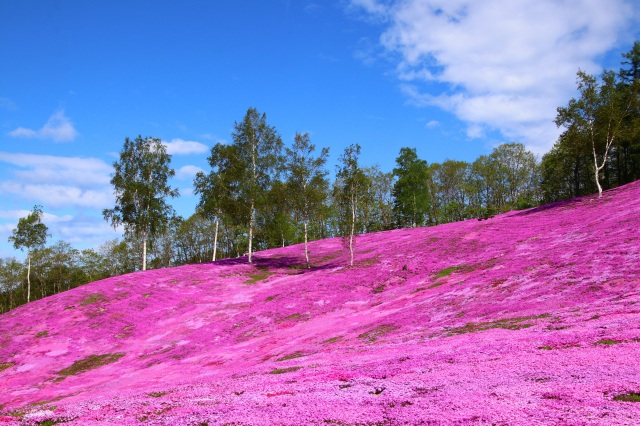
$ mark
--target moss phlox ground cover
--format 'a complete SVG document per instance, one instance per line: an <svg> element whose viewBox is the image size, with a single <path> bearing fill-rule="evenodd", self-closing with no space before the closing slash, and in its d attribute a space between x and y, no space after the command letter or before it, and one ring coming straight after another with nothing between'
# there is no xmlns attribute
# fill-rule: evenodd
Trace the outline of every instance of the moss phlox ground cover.
<svg viewBox="0 0 640 426"><path fill-rule="evenodd" d="M104 280L25 305L0 316L0 424L69 424L264 425L268 424L393 425L397 424L608 425L638 424L640 413L640 181L605 193L602 198L585 197L528 210L512 212L481 221L472 220L428 228L406 229L358 236L355 266L349 267L349 255L338 238L309 243L313 268L305 270L303 247L298 245L256 253L254 266L242 258L136 273Z"/></svg>

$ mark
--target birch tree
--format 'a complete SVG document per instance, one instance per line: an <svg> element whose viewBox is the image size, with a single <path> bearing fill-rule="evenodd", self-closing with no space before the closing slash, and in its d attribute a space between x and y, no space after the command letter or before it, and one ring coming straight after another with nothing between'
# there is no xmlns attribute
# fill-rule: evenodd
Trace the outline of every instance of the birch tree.
<svg viewBox="0 0 640 426"><path fill-rule="evenodd" d="M579 71L577 75L577 87L581 97L577 99L571 99L566 107L558 107L555 123L558 127L562 126L576 132L581 136L581 140L589 144L593 156L594 176L600 198L603 190L600 181L600 174L606 165L610 150L622 132L625 119L630 115L637 98L625 95L618 85L616 75L613 71L604 71L599 81L595 76Z"/></svg>
<svg viewBox="0 0 640 426"><path fill-rule="evenodd" d="M302 134L296 133L292 147L286 149L286 167L288 174L287 186L291 197L290 201L293 208L302 221L304 237L304 248L306 267L310 268L308 245L308 229L311 216L323 208L326 199L328 183L326 179L327 172L324 167L329 153L329 148L322 148L317 156L313 156L316 148L310 141L309 133Z"/></svg>
<svg viewBox="0 0 640 426"><path fill-rule="evenodd" d="M365 175L358 162L361 148L359 144L352 144L346 148L343 154L340 158L340 163L337 167L336 179L336 183L334 187L334 200L339 206L340 221L342 234L350 253L350 265L353 266L354 262L354 243L359 205L362 197L366 190L367 180Z"/></svg>
<svg viewBox="0 0 640 426"><path fill-rule="evenodd" d="M13 231L13 235L9 236L8 241L12 243L15 249L21 250L26 248L27 252L27 260L28 264L27 271L27 302L30 302L31 284L30 278L31 272L31 261L32 251L37 248L44 246L48 235L48 227L42 221L43 214L42 207L36 204L30 214L23 218L19 219L17 226Z"/></svg>
<svg viewBox="0 0 640 426"><path fill-rule="evenodd" d="M103 217L115 228L122 225L126 234L142 240L142 270L146 270L147 264L147 246L149 239L161 234L166 228L173 213L173 208L166 202L167 198L178 197L179 191L168 186L168 179L176 174L174 169L170 167L171 157L166 151L166 147L159 139L150 137L144 138L138 136L135 140L125 139L124 146L120 154L120 160L113 163L114 171L110 182L113 186L116 204L113 209L103 209Z"/></svg>
<svg viewBox="0 0 640 426"><path fill-rule="evenodd" d="M242 180L237 187L239 201L244 203L248 208L249 215L248 232L248 262L252 264L253 240L256 222L256 213L267 201L265 197L272 179L276 173L276 168L282 149L282 141L274 126L267 125L265 113L261 114L254 108L249 108L242 122L234 124L233 143L236 148L236 156L237 165L247 171L241 176Z"/></svg>
<svg viewBox="0 0 640 426"><path fill-rule="evenodd" d="M220 143L214 146L208 159L212 171L206 176L203 172L197 176L194 184L196 191L201 197L199 206L207 213L227 217L236 224L240 224L247 230L248 262L252 264L253 244L256 227L256 216L269 201L267 196L271 183L277 175L277 165L281 158L282 142L275 128L266 123L266 114L261 114L254 108L249 108L242 121L234 123L233 142L230 146Z"/></svg>

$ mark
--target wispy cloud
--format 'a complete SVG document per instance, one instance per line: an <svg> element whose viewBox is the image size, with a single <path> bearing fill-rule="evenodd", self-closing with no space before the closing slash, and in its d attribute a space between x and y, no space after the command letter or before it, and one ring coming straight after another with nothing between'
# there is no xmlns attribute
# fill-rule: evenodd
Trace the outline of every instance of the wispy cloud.
<svg viewBox="0 0 640 426"><path fill-rule="evenodd" d="M199 154L208 152L209 150L208 146L199 142L193 141L187 141L180 139L174 139L168 142L163 141L163 143L167 148L167 152L172 155L178 155Z"/></svg>
<svg viewBox="0 0 640 426"><path fill-rule="evenodd" d="M35 130L23 127L19 127L9 133L10 136L20 138L26 138L49 139L58 142L66 142L74 140L78 136L78 132L77 132L69 118L65 116L63 109L55 112L41 129Z"/></svg>
<svg viewBox="0 0 640 426"><path fill-rule="evenodd" d="M110 175L113 171L113 167L102 160L95 158L67 157L33 154L0 152L0 162L11 164L17 167L14 171L14 175L24 182L42 183L63 183L80 184L84 186L101 185L109 185Z"/></svg>
<svg viewBox="0 0 640 426"><path fill-rule="evenodd" d="M553 123L557 106L563 105L575 92L575 74L579 68L594 73L600 72L596 58L612 49L638 17L630 1L620 0L597 2L586 0L524 0L516 2L508 0L407 0L392 3L372 0L352 0L352 5L360 7L369 14L379 16L381 22L386 22L386 28L380 38L380 43L388 53L395 55L397 76L406 95L415 105L434 105L449 111L469 126L469 137L481 136L485 130L499 130L506 138L520 140L539 153L546 151L557 138L558 132Z"/></svg>
<svg viewBox="0 0 640 426"><path fill-rule="evenodd" d="M112 189L109 184L112 167L100 159L91 158L69 157L0 152L0 161L14 166L11 178L0 183L0 196L3 194L32 201L51 208L75 206L93 208L104 208L113 202Z"/></svg>
<svg viewBox="0 0 640 426"><path fill-rule="evenodd" d="M176 175L177 178L184 179L193 179L198 172L202 172L203 170L199 167L192 165L186 165L177 170Z"/></svg>

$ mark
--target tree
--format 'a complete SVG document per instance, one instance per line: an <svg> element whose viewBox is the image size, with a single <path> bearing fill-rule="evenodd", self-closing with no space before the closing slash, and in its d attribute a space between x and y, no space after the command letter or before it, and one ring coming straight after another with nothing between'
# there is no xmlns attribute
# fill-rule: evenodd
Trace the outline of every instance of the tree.
<svg viewBox="0 0 640 426"><path fill-rule="evenodd" d="M540 189L542 201L547 203L580 196L596 191L595 183L591 178L592 174L590 156L587 144L580 143L580 136L573 129L567 129L560 136L550 151L543 155L540 165Z"/></svg>
<svg viewBox="0 0 640 426"><path fill-rule="evenodd" d="M630 182L640 178L640 58L640 41L636 41L631 49L628 53L621 55L626 59L622 61L622 65L627 67L621 68L619 72L619 80L618 88L631 103L630 113L623 121L623 130L621 135L615 148L615 153L617 180L618 185Z"/></svg>
<svg viewBox="0 0 640 426"><path fill-rule="evenodd" d="M365 187L365 191L361 198L361 205L360 209L362 218L362 224L366 233L392 229L394 228L393 213L393 177L392 173L385 173L381 171L380 166L376 164L370 167L363 168L363 172L366 178L367 184Z"/></svg>
<svg viewBox="0 0 640 426"><path fill-rule="evenodd" d="M175 176L175 171L170 167L171 157L159 139L150 137L144 138L138 136L135 140L125 139L124 146L120 154L120 160L113 163L114 173L110 182L113 186L117 205L112 209L103 209L104 220L110 221L114 228L123 225L126 234L131 235L142 240L143 251L142 256L142 270L146 270L147 258L147 244L149 239L163 232L173 214L173 208L166 202L166 198L178 197L179 193L177 189L172 189L167 183L169 178Z"/></svg>
<svg viewBox="0 0 640 426"><path fill-rule="evenodd" d="M31 255L33 249L44 246L48 235L48 227L42 221L43 213L42 206L36 205L28 216L19 219L17 227L13 230L13 234L8 239L13 245L15 249L27 248L27 258L28 262L27 275L27 302L30 302L30 297L31 283L30 279L31 265Z"/></svg>
<svg viewBox="0 0 640 426"><path fill-rule="evenodd" d="M501 212L517 208L526 208L535 205L538 201L537 193L538 183L538 166L535 156L525 148L522 143L502 143L491 152L490 159L493 170L494 182L493 182L496 206Z"/></svg>
<svg viewBox="0 0 640 426"><path fill-rule="evenodd" d="M233 145L215 144L208 160L212 170L207 176L203 173L197 175L194 185L201 197L199 206L207 214L222 214L248 229L248 262L252 264L253 241L256 228L256 217L269 202L267 194L278 173L277 166L281 160L282 142L275 128L266 123L266 114L261 114L254 108L249 108L243 120L234 124Z"/></svg>
<svg viewBox="0 0 640 426"><path fill-rule="evenodd" d="M610 150L622 132L625 119L630 116L634 105L637 101L634 96L626 96L618 84L616 73L609 71L604 71L599 80L595 77L580 70L577 74L577 85L580 95L578 99L571 99L566 107L558 107L555 122L558 127L562 126L579 134L579 140L589 145L593 154L594 176L600 198L603 190L600 180L600 174L606 166Z"/></svg>
<svg viewBox="0 0 640 426"><path fill-rule="evenodd" d="M437 196L440 202L440 222L451 222L464 220L466 216L466 212L468 204L467 185L469 180L470 164L463 161L446 159L434 173L434 178L437 185Z"/></svg>
<svg viewBox="0 0 640 426"><path fill-rule="evenodd" d="M309 133L302 134L296 133L292 148L286 148L286 169L288 173L287 187L292 207L302 221L304 237L304 247L306 267L310 267L308 248L308 228L311 217L321 211L327 198L327 190L328 184L326 178L327 172L324 167L329 153L329 148L322 148L317 158L314 154L316 147L310 141Z"/></svg>
<svg viewBox="0 0 640 426"><path fill-rule="evenodd" d="M221 221L225 220L229 223L244 223L248 218L235 200L239 193L238 185L242 180L242 176L245 171L236 163L236 146L217 143L212 149L208 161L212 170L207 174L198 171L194 181L194 193L200 196L196 209L201 215L215 223L214 242L212 261L217 260L218 236Z"/></svg>
<svg viewBox="0 0 640 426"><path fill-rule="evenodd" d="M337 166L336 181L334 188L334 201L338 204L340 217L339 221L341 225L341 233L349 249L350 255L350 265L353 266L354 262L354 240L360 199L366 191L367 179L363 171L359 166L358 161L361 149L359 144L352 144L346 148L340 159L341 164Z"/></svg>
<svg viewBox="0 0 640 426"><path fill-rule="evenodd" d="M21 285L24 280L24 264L17 259L13 257L11 258L0 259L0 313L6 312L21 304L25 302L19 296L20 290L24 287Z"/></svg>
<svg viewBox="0 0 640 426"><path fill-rule="evenodd" d="M238 200L245 203L248 207L249 214L248 253L248 263L252 263L252 246L253 236L256 220L256 213L269 201L265 199L272 179L275 173L282 149L282 141L275 128L267 124L265 114L260 115L256 108L249 108L242 122L235 123L232 137L236 148L236 159L239 167L246 171L241 176L242 180L237 187L239 194Z"/></svg>
<svg viewBox="0 0 640 426"><path fill-rule="evenodd" d="M393 188L394 203L393 204L393 212L398 226L403 227L415 227L424 225L428 214L430 203L430 193L428 185L429 175L427 161L419 159L415 148L401 148L399 155L396 159L397 166L393 170L393 174L396 178Z"/></svg>

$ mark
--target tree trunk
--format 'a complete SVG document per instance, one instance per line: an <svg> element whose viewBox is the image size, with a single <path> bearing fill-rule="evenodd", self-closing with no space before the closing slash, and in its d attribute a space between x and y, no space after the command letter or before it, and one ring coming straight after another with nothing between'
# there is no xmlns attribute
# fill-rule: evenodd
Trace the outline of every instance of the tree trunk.
<svg viewBox="0 0 640 426"><path fill-rule="evenodd" d="M251 202L250 217L249 231L248 250L248 263L251 264L252 262L252 245L253 229L254 217L255 213L254 208L254 203L253 201Z"/></svg>
<svg viewBox="0 0 640 426"><path fill-rule="evenodd" d="M305 220L304 225L304 246L306 265L307 269L311 268L310 267L310 264L308 250L307 222Z"/></svg>
<svg viewBox="0 0 640 426"><path fill-rule="evenodd" d="M143 255L142 270L145 271L146 271L147 251L147 234L145 231L143 234Z"/></svg>
<svg viewBox="0 0 640 426"><path fill-rule="evenodd" d="M28 284L27 289L27 304L30 300L30 253L28 249L28 265L27 284Z"/></svg>
<svg viewBox="0 0 640 426"><path fill-rule="evenodd" d="M214 237L214 247L212 261L216 261L217 243L218 234L219 224L219 219L216 219L216 225Z"/></svg>
<svg viewBox="0 0 640 426"><path fill-rule="evenodd" d="M356 209L356 199L353 195L352 198L352 219L350 237L349 245L350 255L350 266L353 266L354 262L353 243L354 235L355 231Z"/></svg>

